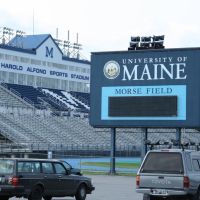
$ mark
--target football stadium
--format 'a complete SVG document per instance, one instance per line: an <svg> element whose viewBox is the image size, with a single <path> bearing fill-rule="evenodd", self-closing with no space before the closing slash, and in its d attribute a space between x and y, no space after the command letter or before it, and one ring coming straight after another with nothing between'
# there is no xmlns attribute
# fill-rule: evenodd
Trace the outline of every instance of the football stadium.
<svg viewBox="0 0 200 200"><path fill-rule="evenodd" d="M70 41L62 41L54 38L49 34L44 34L26 35L19 31L12 35L7 28L2 30L0 37L0 123L0 154L5 155L22 155L30 156L34 153L43 153L47 155L48 152L55 154L87 156L110 156L110 151L111 135L109 127L94 127L89 124L90 110L90 80L91 62L80 57L80 45L76 43L71 44ZM144 132L144 128L133 128L129 126L116 128L116 156L139 156L141 152L141 148ZM176 138L177 129L172 127L168 128L154 128L148 128L148 139L155 143L159 140L168 141ZM182 128L181 131L183 139L187 141L200 141L199 131L196 129Z"/></svg>

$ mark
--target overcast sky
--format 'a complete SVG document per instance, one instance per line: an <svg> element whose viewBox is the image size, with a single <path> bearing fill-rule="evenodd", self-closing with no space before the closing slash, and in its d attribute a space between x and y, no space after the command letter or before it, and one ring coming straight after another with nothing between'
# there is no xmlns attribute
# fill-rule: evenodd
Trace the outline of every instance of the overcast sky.
<svg viewBox="0 0 200 200"><path fill-rule="evenodd" d="M56 28L58 28L58 39L67 40L67 33L70 29L70 42L76 42L76 33L79 33L79 41L83 46L82 54L88 59L90 59L90 52L103 51L127 50L131 36L142 36L165 35L165 43L166 48L190 47L200 47L200 0L56 0L0 0L0 28L5 26L17 30L22 30L29 34L33 34L33 23L34 25L34 34L50 33L54 37L56 37ZM33 9L34 11L34 21L33 18Z"/></svg>

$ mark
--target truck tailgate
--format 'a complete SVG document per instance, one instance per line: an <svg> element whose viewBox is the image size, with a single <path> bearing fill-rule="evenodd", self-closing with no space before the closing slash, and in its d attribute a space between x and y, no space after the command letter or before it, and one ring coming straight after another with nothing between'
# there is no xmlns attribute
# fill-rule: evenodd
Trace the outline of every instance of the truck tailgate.
<svg viewBox="0 0 200 200"><path fill-rule="evenodd" d="M144 174L146 175L140 175L140 183L139 188L156 188L175 189L183 189L183 179L184 179L182 175L175 176L175 175L172 176L168 175L152 175L148 175Z"/></svg>

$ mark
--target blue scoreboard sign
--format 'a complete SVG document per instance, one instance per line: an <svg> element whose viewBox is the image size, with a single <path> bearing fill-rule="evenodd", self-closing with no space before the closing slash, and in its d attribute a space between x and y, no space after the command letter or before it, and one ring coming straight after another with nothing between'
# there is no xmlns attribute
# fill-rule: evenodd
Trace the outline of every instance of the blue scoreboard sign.
<svg viewBox="0 0 200 200"><path fill-rule="evenodd" d="M102 52L92 53L91 62L91 101L90 124L95 127L194 127L200 127L200 48L185 48L181 49L168 49L156 50L134 51L106 52Z"/></svg>

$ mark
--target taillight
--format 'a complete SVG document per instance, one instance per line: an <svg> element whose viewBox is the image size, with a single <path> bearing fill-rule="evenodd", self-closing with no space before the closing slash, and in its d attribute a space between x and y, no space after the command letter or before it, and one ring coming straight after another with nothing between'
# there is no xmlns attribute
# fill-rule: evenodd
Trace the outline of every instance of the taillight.
<svg viewBox="0 0 200 200"><path fill-rule="evenodd" d="M139 187L140 183L140 176L138 174L136 177L136 186Z"/></svg>
<svg viewBox="0 0 200 200"><path fill-rule="evenodd" d="M9 179L9 183L14 186L18 186L19 184L19 177L10 177Z"/></svg>
<svg viewBox="0 0 200 200"><path fill-rule="evenodd" d="M184 176L183 180L183 184L184 188L189 188L190 184L190 182L189 178L190 177Z"/></svg>

